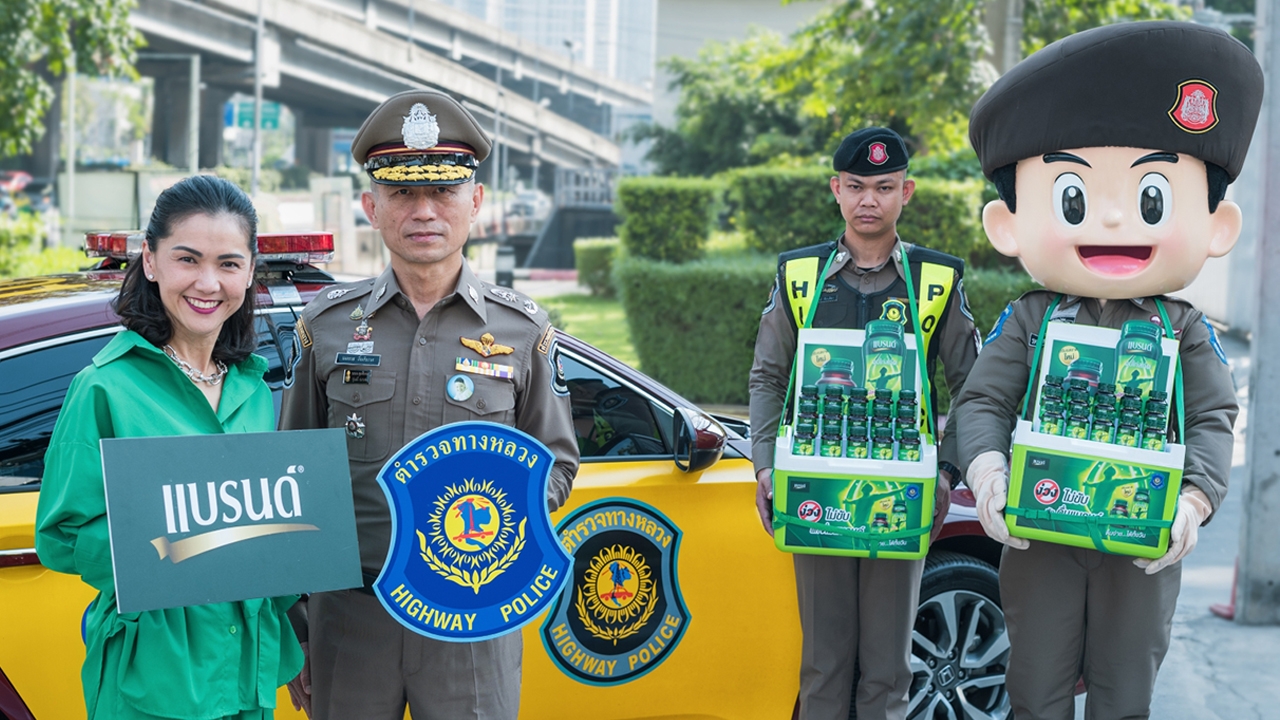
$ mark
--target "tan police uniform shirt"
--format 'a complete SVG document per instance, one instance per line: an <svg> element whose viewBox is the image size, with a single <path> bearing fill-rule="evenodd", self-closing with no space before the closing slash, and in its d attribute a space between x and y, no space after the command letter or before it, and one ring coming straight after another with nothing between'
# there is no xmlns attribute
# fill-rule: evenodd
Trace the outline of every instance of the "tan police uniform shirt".
<svg viewBox="0 0 1280 720"><path fill-rule="evenodd" d="M1233 427L1238 408L1230 370L1204 314L1188 303L1176 298L1161 296L1179 342L1179 356L1183 374L1186 438L1179 441L1186 445L1184 480L1205 491L1215 511L1226 494L1234 444ZM959 422L960 455L963 469L984 451L999 451L1007 457L1035 354L1037 334L1055 293L1041 290L1027 293L1009 306L989 337L952 412ZM1118 329L1129 320L1162 321L1152 299L1108 300L1104 306L1096 299L1064 295L1053 315L1055 320L1073 318L1076 324Z"/></svg>
<svg viewBox="0 0 1280 720"><path fill-rule="evenodd" d="M762 317L750 377L750 420L752 431L752 458L755 471L773 466L777 429L782 413L796 348L797 337L790 318L790 307L775 283L773 295ZM945 312L946 320L934 334L939 347L938 358L944 366L947 385L953 397L959 394L982 345L963 295L963 287L957 278ZM900 278L906 279L901 262L903 242L895 242L890 259L876 267L868 269L858 268L842 239L840 250L824 278L824 282L837 274L850 287L865 295L885 291ZM959 462L953 413L941 440L938 459L965 468Z"/></svg>
<svg viewBox="0 0 1280 720"><path fill-rule="evenodd" d="M558 508L568 497L579 461L567 390L557 370L552 328L545 312L535 302L511 290L478 281L465 261L454 292L437 303L421 320L389 267L375 279L340 285L321 293L305 310L297 330L303 347L293 386L284 392L280 429L345 427L363 572L376 576L382 566L390 541L391 521L386 498L375 477L389 457L421 434L448 423L476 420L513 426L537 438L556 455L547 491L549 509ZM460 359L510 366L510 378L462 372L455 368ZM512 351L486 357L461 340L479 341L485 332L493 336L493 344L510 347ZM445 383L459 374L472 380L474 393L458 401L448 394ZM368 360L340 358L339 354L378 358L378 365L351 364Z"/></svg>

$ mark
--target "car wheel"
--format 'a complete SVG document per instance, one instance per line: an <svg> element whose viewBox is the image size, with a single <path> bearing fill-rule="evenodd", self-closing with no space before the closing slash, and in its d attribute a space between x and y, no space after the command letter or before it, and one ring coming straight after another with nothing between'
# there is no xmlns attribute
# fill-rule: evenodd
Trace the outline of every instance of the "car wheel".
<svg viewBox="0 0 1280 720"><path fill-rule="evenodd" d="M951 552L936 552L926 558L914 631L911 664L914 676L909 697L908 717L912 720L1003 720L1010 716L1010 703L1005 687L1005 676L1009 655L1009 638L1000 603L998 572L990 565L967 555Z"/></svg>

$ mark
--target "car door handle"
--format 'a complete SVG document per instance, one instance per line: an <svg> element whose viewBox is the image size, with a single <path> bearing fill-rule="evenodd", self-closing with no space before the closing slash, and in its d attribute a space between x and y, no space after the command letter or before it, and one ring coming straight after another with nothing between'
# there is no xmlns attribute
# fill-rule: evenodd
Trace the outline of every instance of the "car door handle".
<svg viewBox="0 0 1280 720"><path fill-rule="evenodd" d="M17 549L0 550L0 568L10 567L37 565L41 564L34 548L21 548Z"/></svg>

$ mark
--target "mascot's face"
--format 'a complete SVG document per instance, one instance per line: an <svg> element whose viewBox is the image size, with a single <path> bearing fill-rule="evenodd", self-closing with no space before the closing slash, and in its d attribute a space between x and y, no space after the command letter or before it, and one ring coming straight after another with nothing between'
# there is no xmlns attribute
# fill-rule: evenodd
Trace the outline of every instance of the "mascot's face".
<svg viewBox="0 0 1280 720"><path fill-rule="evenodd" d="M1242 225L1241 211L1234 203L1222 201L1214 214L1208 212L1208 184L1204 162L1189 155L1126 147L1093 147L1067 150L1019 161L1016 174L1016 213L1011 213L1003 201L992 201L984 210L983 223L990 242L1002 254L1020 258L1029 273L1046 288L1068 294L1109 299L1133 298L1174 292L1187 286L1197 276L1207 258L1224 256L1235 244Z"/></svg>

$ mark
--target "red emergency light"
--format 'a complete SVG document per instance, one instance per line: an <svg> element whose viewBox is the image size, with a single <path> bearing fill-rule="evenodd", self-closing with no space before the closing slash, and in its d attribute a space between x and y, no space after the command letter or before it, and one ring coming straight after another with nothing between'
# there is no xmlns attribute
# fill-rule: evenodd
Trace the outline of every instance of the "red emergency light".
<svg viewBox="0 0 1280 720"><path fill-rule="evenodd" d="M332 232L309 232L305 233L266 233L258 235L258 246L260 259L265 262L322 263L332 261L334 254L334 241ZM85 253L92 257L107 257L123 261L140 253L146 234L141 231L118 231L114 232L88 232L85 236Z"/></svg>
<svg viewBox="0 0 1280 720"><path fill-rule="evenodd" d="M87 232L85 238L85 253L91 257L106 257L123 260L140 253L146 235L141 231L119 231L115 232Z"/></svg>
<svg viewBox="0 0 1280 720"><path fill-rule="evenodd" d="M263 261L290 261L300 264L330 262L334 255L334 238L332 232L309 232L307 233L264 233L258 235L258 246L260 257Z"/></svg>

